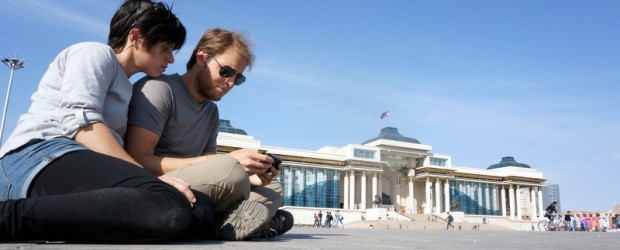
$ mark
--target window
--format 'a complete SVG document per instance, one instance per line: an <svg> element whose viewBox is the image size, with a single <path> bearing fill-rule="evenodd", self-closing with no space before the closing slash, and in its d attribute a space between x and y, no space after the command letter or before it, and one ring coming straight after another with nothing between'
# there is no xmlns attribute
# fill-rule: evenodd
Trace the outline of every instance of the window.
<svg viewBox="0 0 620 250"><path fill-rule="evenodd" d="M354 157L359 158L374 159L375 153L375 151L370 150L358 149L354 149Z"/></svg>
<svg viewBox="0 0 620 250"><path fill-rule="evenodd" d="M431 157L430 160L430 165L435 166L441 166L445 167L447 162L447 160L446 159L438 158Z"/></svg>
<svg viewBox="0 0 620 250"><path fill-rule="evenodd" d="M312 207L335 208L339 208L340 194L340 172L334 170L302 167L300 166L288 165L280 173L280 181L283 187L284 205L289 206Z"/></svg>

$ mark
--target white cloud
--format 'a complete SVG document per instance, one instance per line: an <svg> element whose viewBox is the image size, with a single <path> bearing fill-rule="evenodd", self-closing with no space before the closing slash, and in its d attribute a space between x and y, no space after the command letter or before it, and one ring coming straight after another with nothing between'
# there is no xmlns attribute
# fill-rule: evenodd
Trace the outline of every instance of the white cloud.
<svg viewBox="0 0 620 250"><path fill-rule="evenodd" d="M95 2L81 2L81 4L87 4L92 5L90 14L65 7L78 3L73 2L61 1L35 0L22 0L20 1L3 1L2 5L6 10L10 10L20 14L27 18L33 19L47 24L51 24L59 26L66 27L85 32L106 38L108 31L108 21L113 13L110 13L108 19L103 20L96 17L101 6ZM114 5L114 8L118 7Z"/></svg>

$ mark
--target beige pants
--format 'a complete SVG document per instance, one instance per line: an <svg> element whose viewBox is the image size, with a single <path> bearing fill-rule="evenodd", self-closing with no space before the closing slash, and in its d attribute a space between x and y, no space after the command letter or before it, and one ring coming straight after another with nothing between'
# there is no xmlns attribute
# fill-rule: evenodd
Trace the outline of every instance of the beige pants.
<svg viewBox="0 0 620 250"><path fill-rule="evenodd" d="M257 201L265 205L269 210L271 217L274 216L278 208L282 206L283 200L282 186L276 179L269 184L262 187L251 187L247 173L235 158L225 155L220 155L195 164L166 174L168 176L179 178L190 184L192 189L205 194L211 198L214 205L216 214L224 211L234 203L241 200L250 200Z"/></svg>

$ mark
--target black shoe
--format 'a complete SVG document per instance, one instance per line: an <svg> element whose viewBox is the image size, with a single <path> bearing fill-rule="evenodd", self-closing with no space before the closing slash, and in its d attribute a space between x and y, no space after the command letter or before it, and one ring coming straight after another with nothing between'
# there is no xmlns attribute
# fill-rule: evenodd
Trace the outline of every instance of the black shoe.
<svg viewBox="0 0 620 250"><path fill-rule="evenodd" d="M289 212L285 210L277 210L275 216L270 219L268 223L264 226L265 227L251 238L274 238L278 236L282 235L290 230L294 225L294 219L293 215Z"/></svg>
<svg viewBox="0 0 620 250"><path fill-rule="evenodd" d="M243 240L257 233L269 220L269 213L267 207L258 202L254 201L243 200L234 204L226 210L220 227L219 228L219 239L230 241L239 240Z"/></svg>

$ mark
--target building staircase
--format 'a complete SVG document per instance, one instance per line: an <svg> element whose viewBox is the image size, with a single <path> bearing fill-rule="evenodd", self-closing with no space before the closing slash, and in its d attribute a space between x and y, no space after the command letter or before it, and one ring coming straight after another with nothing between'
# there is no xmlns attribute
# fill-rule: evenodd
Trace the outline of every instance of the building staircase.
<svg viewBox="0 0 620 250"><path fill-rule="evenodd" d="M402 216L393 216L389 219L365 220L355 221L343 224L345 228L366 228L381 229L404 229L427 230L446 230L447 223L445 219L433 214L417 214L397 213ZM481 230L510 231L511 229L497 225L468 222L455 222L451 223L456 227L451 230Z"/></svg>

